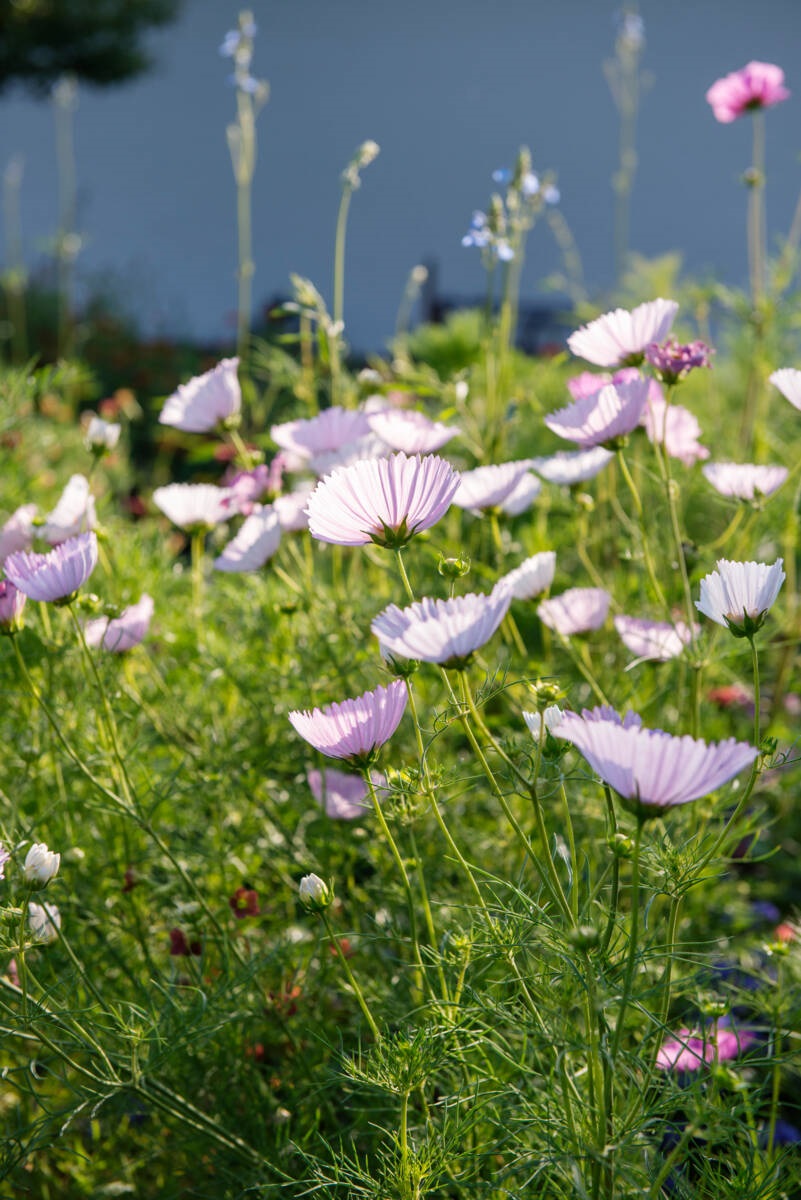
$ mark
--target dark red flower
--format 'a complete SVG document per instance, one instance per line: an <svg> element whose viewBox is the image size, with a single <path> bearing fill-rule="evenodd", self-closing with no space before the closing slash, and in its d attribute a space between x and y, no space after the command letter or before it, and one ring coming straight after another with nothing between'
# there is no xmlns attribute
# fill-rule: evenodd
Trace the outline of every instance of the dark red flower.
<svg viewBox="0 0 801 1200"><path fill-rule="evenodd" d="M237 919L242 919L252 916L259 916L260 910L257 891L241 885L229 900L229 904Z"/></svg>

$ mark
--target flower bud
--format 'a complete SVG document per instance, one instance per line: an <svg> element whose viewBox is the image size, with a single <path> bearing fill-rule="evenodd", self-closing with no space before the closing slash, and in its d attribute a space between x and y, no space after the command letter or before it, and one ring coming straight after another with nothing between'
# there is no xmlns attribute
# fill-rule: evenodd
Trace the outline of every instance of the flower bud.
<svg viewBox="0 0 801 1200"><path fill-rule="evenodd" d="M27 854L24 865L24 880L33 888L40 889L45 887L55 876L58 872L60 864L60 854L51 852L45 843L32 844Z"/></svg>
<svg viewBox="0 0 801 1200"><path fill-rule="evenodd" d="M19 631L23 626L22 614L27 598L26 594L16 588L10 580L1 580L0 585L0 634L13 634Z"/></svg>
<svg viewBox="0 0 801 1200"><path fill-rule="evenodd" d="M312 873L302 878L299 885L299 897L304 907L311 911L321 911L330 906L333 901L333 891L320 877Z"/></svg>
<svg viewBox="0 0 801 1200"><path fill-rule="evenodd" d="M115 448L119 440L121 431L121 424L111 423L96 415L92 414L86 430L85 441L86 448L99 456Z"/></svg>
<svg viewBox="0 0 801 1200"><path fill-rule="evenodd" d="M460 555L454 558L447 558L441 554L438 563L438 573L445 578L453 580L466 576L469 572L471 568L471 559L465 555Z"/></svg>

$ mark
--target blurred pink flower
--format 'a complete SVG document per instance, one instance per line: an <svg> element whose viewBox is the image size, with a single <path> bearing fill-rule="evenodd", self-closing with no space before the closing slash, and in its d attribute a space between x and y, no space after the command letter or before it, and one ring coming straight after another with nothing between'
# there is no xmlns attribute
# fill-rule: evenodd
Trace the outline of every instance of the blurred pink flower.
<svg viewBox="0 0 801 1200"><path fill-rule="evenodd" d="M673 624L665 622L658 622L622 615L614 617L614 625L625 646L640 659L664 661L677 657L692 640L693 632L699 631L699 627L695 626L692 632L685 622L677 621Z"/></svg>
<svg viewBox="0 0 801 1200"><path fill-rule="evenodd" d="M567 380L567 386L574 401L597 393L602 387L612 382L612 376L607 372L598 374L585 371Z"/></svg>
<svg viewBox="0 0 801 1200"><path fill-rule="evenodd" d="M193 484L182 484L176 483L155 489L153 493L153 501L157 506L175 525L187 530L210 530L217 524L230 518L233 514L228 504L228 489L205 483Z"/></svg>
<svg viewBox="0 0 801 1200"><path fill-rule="evenodd" d="M801 371L791 368L782 368L770 374L769 380L795 408L801 410Z"/></svg>
<svg viewBox="0 0 801 1200"><path fill-rule="evenodd" d="M371 807L368 797L366 783L361 775L343 772L332 768L327 768L323 771L312 769L307 771L307 781L317 803L322 806L329 817L341 820L354 820L364 815ZM385 777L376 772L371 772L373 783L377 790L386 787Z"/></svg>
<svg viewBox="0 0 801 1200"><path fill-rule="evenodd" d="M584 397L545 417L545 424L556 434L585 448L598 446L613 442L636 428L640 421L648 394L648 381L641 378L624 383L612 383L605 385L596 393Z"/></svg>
<svg viewBox="0 0 801 1200"><path fill-rule="evenodd" d="M140 644L148 632L154 609L153 599L145 592L138 602L125 608L118 617L113 619L103 618L88 621L84 627L84 636L88 645L94 647L102 645L104 650L114 652L125 652Z"/></svg>
<svg viewBox="0 0 801 1200"><path fill-rule="evenodd" d="M783 559L779 558L771 565L763 563L720 560L716 563L717 570L706 576L700 583L700 599L694 603L699 611L720 625L728 627L736 636L750 636L758 630L776 599L785 577Z"/></svg>
<svg viewBox="0 0 801 1200"><path fill-rule="evenodd" d="M345 409L339 406L331 406L312 418L302 418L271 426L270 435L274 442L286 452L287 469L294 470L309 467L317 472L333 466L333 457L348 447L360 444L371 432L367 416L362 411Z"/></svg>
<svg viewBox="0 0 801 1200"><path fill-rule="evenodd" d="M33 541L34 531L33 521L37 514L37 504L28 504L17 508L5 523L0 531L0 563L4 562L9 554L30 549Z"/></svg>
<svg viewBox="0 0 801 1200"><path fill-rule="evenodd" d="M298 484L291 492L278 496L273 502L273 507L278 517L283 532L296 532L308 529L308 518L306 514L309 499L316 485L312 482Z"/></svg>
<svg viewBox="0 0 801 1200"><path fill-rule="evenodd" d="M368 422L371 430L394 451L403 451L408 454L427 454L438 450L461 431L458 427L432 421L420 411L395 408L384 408L368 415Z"/></svg>
<svg viewBox="0 0 801 1200"><path fill-rule="evenodd" d="M730 123L749 111L770 107L789 98L790 93L784 86L784 71L776 65L752 60L743 68L716 81L707 91L706 99L711 106L715 117L720 123Z"/></svg>
<svg viewBox="0 0 801 1200"><path fill-rule="evenodd" d="M509 516L515 516L530 509L542 490L542 481L529 470L520 480L499 506L501 512Z"/></svg>
<svg viewBox="0 0 801 1200"><path fill-rule="evenodd" d="M57 545L78 534L94 529L97 523L94 498L91 494L89 480L81 474L75 474L68 481L54 510L46 517L45 522L39 532L41 537L51 545Z"/></svg>
<svg viewBox="0 0 801 1200"><path fill-rule="evenodd" d="M530 459L483 466L461 473L458 487L453 498L453 504L461 508L479 512L501 508L515 493L530 471Z"/></svg>
<svg viewBox="0 0 801 1200"><path fill-rule="evenodd" d="M773 494L787 479L788 469L779 465L760 465L720 462L706 464L702 469L703 474L714 489L723 495L750 501L754 500L756 496L767 497Z"/></svg>
<svg viewBox="0 0 801 1200"><path fill-rule="evenodd" d="M661 345L655 341L646 348L645 357L663 383L674 384L688 375L692 370L711 366L710 357L713 352L700 339L686 344L679 343L675 337L670 337Z"/></svg>
<svg viewBox="0 0 801 1200"><path fill-rule="evenodd" d="M447 512L459 484L459 475L446 460L433 455L409 457L401 452L384 459L364 460L334 471L319 483L310 497L307 510L311 535L321 541L352 546L374 543L391 548L401 547L415 534L434 525Z"/></svg>
<svg viewBox="0 0 801 1200"><path fill-rule="evenodd" d="M235 357L221 360L214 368L178 387L177 391L167 399L158 422L187 432L202 433L211 431L220 423L240 413L241 407L241 392L237 372L240 360Z"/></svg>
<svg viewBox="0 0 801 1200"><path fill-rule="evenodd" d="M496 583L496 588L506 588L513 599L522 600L529 599L548 589L553 581L555 570L555 551L543 551L528 558L518 567L505 575Z"/></svg>
<svg viewBox="0 0 801 1200"><path fill-rule="evenodd" d="M593 478L613 457L612 452L599 446L588 450L570 451L560 451L550 456L532 460L532 469L549 483L570 487Z"/></svg>
<svg viewBox="0 0 801 1200"><path fill-rule="evenodd" d="M471 655L492 637L509 609L512 592L497 586L489 595L469 594L445 600L425 598L402 609L393 604L376 616L371 625L372 632L378 637L382 654L460 668L468 661Z"/></svg>
<svg viewBox="0 0 801 1200"><path fill-rule="evenodd" d="M318 750L329 757L346 760L361 767L368 765L377 751L394 733L403 715L407 700L406 686L400 678L385 687L381 686L354 699L349 699L309 711L291 711L288 718L298 734Z"/></svg>
<svg viewBox="0 0 801 1200"><path fill-rule="evenodd" d="M733 1059L755 1041L755 1034L748 1030L741 1030L715 1025L703 1034L700 1030L680 1029L675 1036L666 1039L657 1054L656 1067L662 1071L671 1070L678 1072L695 1071L715 1061L727 1061Z"/></svg>
<svg viewBox="0 0 801 1200"><path fill-rule="evenodd" d="M98 561L98 546L95 532L87 532L69 539L47 554L19 552L10 555L5 561L5 571L8 579L31 599L47 602L70 600L91 575Z"/></svg>
<svg viewBox="0 0 801 1200"><path fill-rule="evenodd" d="M16 632L22 628L22 614L27 598L24 592L20 591L10 580L4 579L0 581L0 631L8 633Z"/></svg>
<svg viewBox="0 0 801 1200"><path fill-rule="evenodd" d="M568 345L573 354L597 366L608 368L629 365L638 365L642 360L646 348L650 343L662 341L669 333L678 308L677 302L660 298L640 305L630 311L618 309L602 315L573 333L568 339Z"/></svg>
<svg viewBox="0 0 801 1200"><path fill-rule="evenodd" d="M262 568L277 550L281 539L281 523L273 505L263 506L256 505L235 536L214 561L214 568L221 571L233 573L257 571Z"/></svg>
<svg viewBox="0 0 801 1200"><path fill-rule="evenodd" d="M709 457L710 451L698 441L701 431L697 418L687 409L672 402L668 406L658 382L652 380L642 420L648 439L653 443L663 445L667 454L689 467L698 461Z"/></svg>
<svg viewBox="0 0 801 1200"><path fill-rule="evenodd" d="M716 790L753 762L758 754L757 749L732 738L719 743L706 743L688 736L676 737L661 730L642 728L635 714L627 714L627 720L622 720L613 709L583 711L582 716L569 712L554 730L554 736L563 738L577 747L595 772L642 816L658 815L659 811L696 800Z"/></svg>
<svg viewBox="0 0 801 1200"><path fill-rule="evenodd" d="M599 629L606 621L611 598L609 592L599 588L572 588L557 596L541 602L537 611L541 621L546 625L565 637Z"/></svg>

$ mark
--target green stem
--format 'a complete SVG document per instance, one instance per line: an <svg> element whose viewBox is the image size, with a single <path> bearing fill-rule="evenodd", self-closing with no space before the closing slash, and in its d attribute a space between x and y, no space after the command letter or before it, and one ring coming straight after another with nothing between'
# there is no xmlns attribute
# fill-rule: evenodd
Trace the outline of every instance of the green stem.
<svg viewBox="0 0 801 1200"><path fill-rule="evenodd" d="M409 1165L408 1120L408 1114L409 1092L404 1092L401 1096L400 1125L400 1154L401 1158L400 1166L401 1193L404 1200L411 1200L412 1195Z"/></svg>
<svg viewBox="0 0 801 1200"><path fill-rule="evenodd" d="M353 974L346 956L343 951L339 940L334 933L327 910L323 908L321 915L330 940L336 951L337 955L352 989L356 997L362 1012L377 1043L381 1040L381 1034L377 1024L373 1017L362 991Z"/></svg>
<svg viewBox="0 0 801 1200"><path fill-rule="evenodd" d="M632 899L629 950L621 1000L617 1018L611 1053L612 1065L616 1061L622 1038L626 1013L630 1002L638 947L640 898L640 856L642 832L644 823L643 819L638 815L635 837L632 864Z"/></svg>
<svg viewBox="0 0 801 1200"><path fill-rule="evenodd" d="M651 555L643 506L635 483L629 469L622 451L618 450L617 457L622 475L631 495L640 528L642 552L647 573L655 596L659 604L670 619L670 610L662 588L657 577L653 560Z"/></svg>
<svg viewBox="0 0 801 1200"><path fill-rule="evenodd" d="M203 568L205 532L201 530L194 530L191 536L191 569L193 604L193 613L195 621L199 626L202 616L203 592Z"/></svg>

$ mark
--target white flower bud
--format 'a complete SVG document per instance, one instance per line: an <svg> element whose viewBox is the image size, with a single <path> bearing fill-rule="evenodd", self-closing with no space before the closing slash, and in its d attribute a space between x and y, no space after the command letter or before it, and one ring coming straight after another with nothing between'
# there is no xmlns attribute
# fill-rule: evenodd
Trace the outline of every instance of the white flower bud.
<svg viewBox="0 0 801 1200"><path fill-rule="evenodd" d="M108 422L93 413L87 428L85 440L86 447L91 450L112 450L118 443L121 431L121 424Z"/></svg>
<svg viewBox="0 0 801 1200"><path fill-rule="evenodd" d="M312 873L303 877L299 885L299 895L302 905L311 910L321 910L329 906L333 899L331 888L316 874Z"/></svg>
<svg viewBox="0 0 801 1200"><path fill-rule="evenodd" d="M30 886L43 889L58 872L60 864L60 854L51 852L45 843L32 844L27 854L24 865L24 879Z"/></svg>

